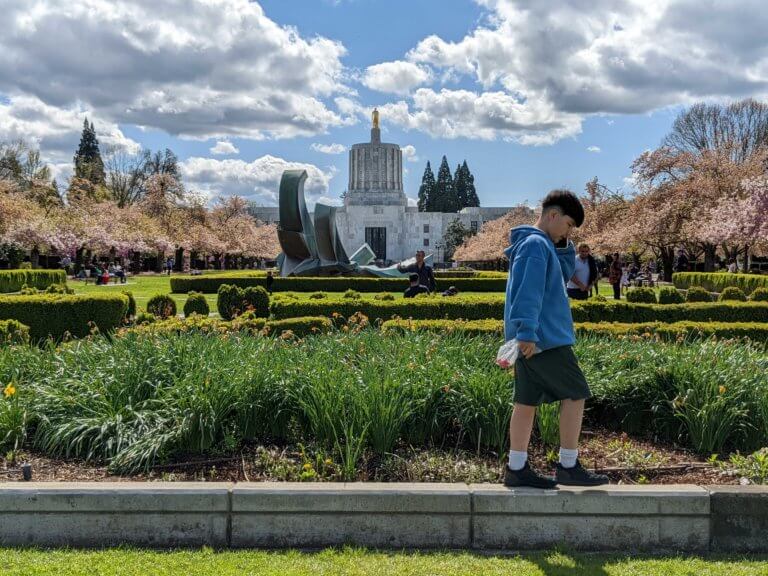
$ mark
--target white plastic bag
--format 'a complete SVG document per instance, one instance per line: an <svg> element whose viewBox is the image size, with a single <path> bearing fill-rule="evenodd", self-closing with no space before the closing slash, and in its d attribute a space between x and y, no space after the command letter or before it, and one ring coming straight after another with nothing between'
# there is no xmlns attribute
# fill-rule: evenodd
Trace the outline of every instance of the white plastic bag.
<svg viewBox="0 0 768 576"><path fill-rule="evenodd" d="M499 348L495 362L499 366L504 369L513 368L519 355L519 347L517 338L513 338L505 343ZM535 348L534 354L541 352L541 351L537 345Z"/></svg>

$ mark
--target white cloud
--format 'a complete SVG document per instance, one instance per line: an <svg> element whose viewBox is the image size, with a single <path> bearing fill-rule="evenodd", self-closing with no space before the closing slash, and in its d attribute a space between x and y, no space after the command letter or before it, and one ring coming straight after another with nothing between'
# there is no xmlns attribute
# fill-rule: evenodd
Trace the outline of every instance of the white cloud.
<svg viewBox="0 0 768 576"><path fill-rule="evenodd" d="M599 153L601 152L601 148L597 146L588 146L586 150L591 153Z"/></svg>
<svg viewBox="0 0 768 576"><path fill-rule="evenodd" d="M249 163L239 159L227 159L221 160L212 158L192 157L180 163L183 180L188 187L201 191L209 197L238 195L265 205L277 205L279 185L284 169L302 169L307 171L308 177L305 183L305 194L308 204L312 204L321 197L327 195L330 181L336 173L336 169L332 166L325 171L312 164L293 162L267 154Z"/></svg>
<svg viewBox="0 0 768 576"><path fill-rule="evenodd" d="M409 93L412 89L431 81L432 77L431 71L426 67L403 61L393 61L369 66L363 75L362 82L368 88L382 92L404 95Z"/></svg>
<svg viewBox="0 0 768 576"><path fill-rule="evenodd" d="M326 196L321 196L314 201L317 203L333 206L337 206L338 207L343 206L343 202L339 197L334 198Z"/></svg>
<svg viewBox="0 0 768 576"><path fill-rule="evenodd" d="M418 205L418 200L410 197L407 197L407 203L409 207L417 207Z"/></svg>
<svg viewBox="0 0 768 576"><path fill-rule="evenodd" d="M416 148L412 145L406 145L401 148L402 154L404 158L405 158L407 162L418 162L419 158L416 154Z"/></svg>
<svg viewBox="0 0 768 576"><path fill-rule="evenodd" d="M30 96L60 110L87 108L106 121L164 130L173 135L198 139L236 137L256 139L315 135L350 121L325 104L327 99L353 92L345 84L341 58L347 50L340 43L320 36L304 39L295 28L276 24L266 16L258 3L241 0L91 0L85 3L66 0L40 0L36 2L0 2L3 10L3 27L0 33L0 92L12 97Z"/></svg>
<svg viewBox="0 0 768 576"><path fill-rule="evenodd" d="M239 154L239 149L235 145L228 141L224 140L222 141L218 141L215 146L211 147L209 150L211 154L218 155L224 155Z"/></svg>
<svg viewBox="0 0 768 576"><path fill-rule="evenodd" d="M330 155L341 154L346 151L346 147L344 145L336 143L330 144L329 145L317 143L313 143L310 147L314 151L326 154L332 154Z"/></svg>

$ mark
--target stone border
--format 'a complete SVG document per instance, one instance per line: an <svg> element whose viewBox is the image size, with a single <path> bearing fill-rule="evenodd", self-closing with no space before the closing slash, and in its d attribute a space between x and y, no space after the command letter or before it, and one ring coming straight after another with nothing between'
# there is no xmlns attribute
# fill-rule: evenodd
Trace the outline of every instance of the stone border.
<svg viewBox="0 0 768 576"><path fill-rule="evenodd" d="M512 550L563 548L589 551L768 552L768 487L670 485L624 486L617 485L595 488L561 488L557 490L511 489L489 484L365 483L8 483L0 484L0 546L56 546L95 547L125 545L150 547L281 548L318 548L348 544L376 548Z"/></svg>

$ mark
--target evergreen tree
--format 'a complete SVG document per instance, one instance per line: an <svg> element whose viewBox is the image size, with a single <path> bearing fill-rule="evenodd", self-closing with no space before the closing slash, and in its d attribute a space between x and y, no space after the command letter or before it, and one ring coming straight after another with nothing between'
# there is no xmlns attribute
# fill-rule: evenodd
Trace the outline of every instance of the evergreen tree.
<svg viewBox="0 0 768 576"><path fill-rule="evenodd" d="M469 237L473 235L472 231L464 226L457 218L449 224L444 234L445 252L444 260L447 261L451 260L456 249Z"/></svg>
<svg viewBox="0 0 768 576"><path fill-rule="evenodd" d="M460 209L453 180L447 160L444 155L438 173L435 190L435 200L427 210L436 212L455 213Z"/></svg>
<svg viewBox="0 0 768 576"><path fill-rule="evenodd" d="M454 174L454 185L459 205L459 210L467 206L467 180L463 165L459 164Z"/></svg>
<svg viewBox="0 0 768 576"><path fill-rule="evenodd" d="M469 169L466 160L463 161L462 169L466 183L466 203L462 205L465 207L479 207L480 203L474 183L474 178Z"/></svg>
<svg viewBox="0 0 768 576"><path fill-rule="evenodd" d="M74 177L85 180L96 186L104 186L106 183L106 179L103 160L100 153L99 146L93 123L89 124L86 117L84 124L82 135L77 152L74 158L75 172Z"/></svg>
<svg viewBox="0 0 768 576"><path fill-rule="evenodd" d="M422 179L422 183L419 189L418 198L418 210L421 212L430 211L431 204L434 200L435 189L436 185L435 178L428 160Z"/></svg>

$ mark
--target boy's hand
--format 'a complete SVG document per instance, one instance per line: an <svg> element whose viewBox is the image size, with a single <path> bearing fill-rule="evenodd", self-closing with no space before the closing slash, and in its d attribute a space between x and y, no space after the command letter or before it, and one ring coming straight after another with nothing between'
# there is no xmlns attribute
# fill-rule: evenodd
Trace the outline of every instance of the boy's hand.
<svg viewBox="0 0 768 576"><path fill-rule="evenodd" d="M535 352L536 344L533 342L519 341L518 345L520 353L527 359L533 356Z"/></svg>

